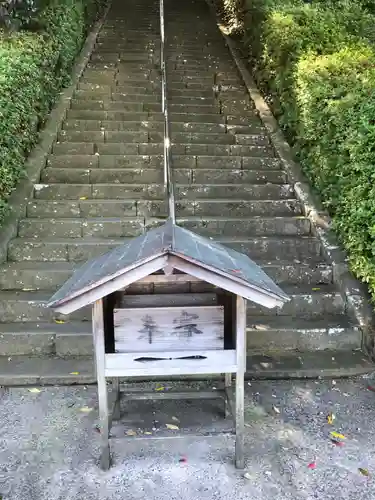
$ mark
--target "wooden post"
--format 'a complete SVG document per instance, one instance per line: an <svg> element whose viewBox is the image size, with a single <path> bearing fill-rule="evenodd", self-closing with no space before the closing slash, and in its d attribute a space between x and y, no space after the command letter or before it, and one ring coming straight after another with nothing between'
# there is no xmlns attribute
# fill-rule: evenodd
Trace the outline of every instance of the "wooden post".
<svg viewBox="0 0 375 500"><path fill-rule="evenodd" d="M225 418L227 418L230 414L231 409L229 399L230 396L229 391L231 391L232 379L232 373L226 373L224 374L225 380L224 379L225 395L224 401L225 409ZM233 418L235 418L235 415L233 415Z"/></svg>
<svg viewBox="0 0 375 500"><path fill-rule="evenodd" d="M237 296L236 303L236 352L237 362L236 385L236 412L235 421L236 433L235 456L235 464L237 469L244 469L244 378L246 366L246 302L241 296Z"/></svg>
<svg viewBox="0 0 375 500"><path fill-rule="evenodd" d="M107 388L105 374L105 350L104 327L103 304L102 298L93 303L92 317L94 344L98 390L99 412L100 425L101 447L100 467L104 470L108 470L110 466L109 430L109 423L108 400Z"/></svg>
<svg viewBox="0 0 375 500"><path fill-rule="evenodd" d="M119 377L116 377L112 379L112 389L114 401L113 402L112 420L119 420L121 416L120 413L120 390Z"/></svg>

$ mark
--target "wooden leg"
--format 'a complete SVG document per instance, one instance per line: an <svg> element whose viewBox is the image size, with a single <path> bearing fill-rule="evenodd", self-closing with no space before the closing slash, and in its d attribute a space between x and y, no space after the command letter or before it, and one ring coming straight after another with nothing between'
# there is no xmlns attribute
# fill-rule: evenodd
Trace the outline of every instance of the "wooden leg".
<svg viewBox="0 0 375 500"><path fill-rule="evenodd" d="M224 406L225 418L229 418L231 409L229 403L227 394L229 393L231 385L232 385L232 373L225 373L225 382L224 380L225 391Z"/></svg>
<svg viewBox="0 0 375 500"><path fill-rule="evenodd" d="M113 410L112 415L112 420L119 420L121 416L120 411L120 391L119 378L117 377L112 379L112 389L114 400Z"/></svg>
<svg viewBox="0 0 375 500"><path fill-rule="evenodd" d="M93 306L93 325L94 343L98 392L99 414L100 425L101 451L100 465L103 470L107 470L110 466L109 430L109 422L108 399L107 387L105 375L105 355L104 336L103 305L102 300L97 300Z"/></svg>
<svg viewBox="0 0 375 500"><path fill-rule="evenodd" d="M246 301L241 297L237 295L236 304L236 355L237 365L235 397L236 411L235 409L236 419L235 426L236 432L235 455L235 464L237 469L244 469L245 464L244 455L244 378L246 366Z"/></svg>
<svg viewBox="0 0 375 500"><path fill-rule="evenodd" d="M237 375L236 380L236 415L235 420L236 436L235 453L236 457L235 460L236 468L240 469L244 469L244 377L240 375Z"/></svg>

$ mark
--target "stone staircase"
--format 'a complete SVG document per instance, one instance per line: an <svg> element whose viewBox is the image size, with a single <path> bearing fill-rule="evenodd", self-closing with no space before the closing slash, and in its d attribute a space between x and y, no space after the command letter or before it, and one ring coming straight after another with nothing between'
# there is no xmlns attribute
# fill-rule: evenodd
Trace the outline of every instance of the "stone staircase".
<svg viewBox="0 0 375 500"><path fill-rule="evenodd" d="M7 264L2 267L0 275L0 355L18 360L35 356L46 357L92 356L90 310L81 311L68 318L59 318L44 303L70 275L77 264L103 252L165 220L167 212L163 182L163 130L159 60L159 24L158 1L115 0L97 39L96 47L79 83L65 121L27 208L27 217L19 222L18 235L10 243ZM264 268L292 298L281 311L268 311L248 303L248 354L289 355L296 358L319 351L317 359L332 359L332 352L354 356L352 351L361 348L361 331L346 314L344 300L333 283L332 267L323 260L319 240L312 235L310 221L302 215L302 210L251 102L235 66L204 0L166 1L169 107L171 118L173 172L176 189L178 224L229 245L247 254Z"/></svg>

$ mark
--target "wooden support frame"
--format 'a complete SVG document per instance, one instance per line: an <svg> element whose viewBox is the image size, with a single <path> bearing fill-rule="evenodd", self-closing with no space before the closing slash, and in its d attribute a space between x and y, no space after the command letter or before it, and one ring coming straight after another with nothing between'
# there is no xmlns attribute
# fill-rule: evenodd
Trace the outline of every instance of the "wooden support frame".
<svg viewBox="0 0 375 500"><path fill-rule="evenodd" d="M100 467L104 470L108 470L110 466L109 428L108 396L105 372L105 350L103 301L100 299L94 302L92 310L92 318L95 356L98 391L99 413L100 426L101 446Z"/></svg>
<svg viewBox="0 0 375 500"><path fill-rule="evenodd" d="M235 427L236 432L235 455L235 464L237 469L244 469L244 386L244 378L246 367L246 303L243 297L237 295L236 302L236 351L237 363L235 397Z"/></svg>

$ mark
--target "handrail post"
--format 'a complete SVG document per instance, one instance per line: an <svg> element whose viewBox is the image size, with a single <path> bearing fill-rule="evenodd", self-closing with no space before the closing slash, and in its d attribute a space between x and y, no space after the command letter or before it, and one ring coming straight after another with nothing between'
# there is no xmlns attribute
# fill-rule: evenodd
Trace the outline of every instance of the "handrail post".
<svg viewBox="0 0 375 500"><path fill-rule="evenodd" d="M165 46L165 28L164 5L164 0L160 0L160 30L161 40L160 53L161 67L162 89L162 110L164 118L164 183L168 199L168 206L169 216L172 220L175 224L175 210L174 189L171 168L170 133L168 109L167 90L167 80Z"/></svg>

